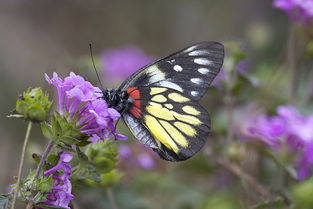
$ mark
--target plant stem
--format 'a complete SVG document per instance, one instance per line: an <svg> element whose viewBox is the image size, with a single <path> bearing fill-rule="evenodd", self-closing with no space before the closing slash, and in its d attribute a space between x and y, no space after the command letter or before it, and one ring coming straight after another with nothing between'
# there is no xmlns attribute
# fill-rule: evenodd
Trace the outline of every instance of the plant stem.
<svg viewBox="0 0 313 209"><path fill-rule="evenodd" d="M296 101L296 96L298 85L298 75L297 77L298 72L296 69L296 63L295 40L295 28L292 28L290 33L288 42L287 51L287 65L288 69L290 72L290 80L289 99L289 103L293 105L295 105Z"/></svg>
<svg viewBox="0 0 313 209"><path fill-rule="evenodd" d="M48 155L52 149L54 145L55 144L53 140L51 140L46 147L46 148L41 158L40 163L39 163L35 173L34 177L32 181L33 181L37 178L39 177L40 171L42 170L42 166L43 167ZM26 208L27 209L32 209L33 207L33 201L30 200L27 205Z"/></svg>
<svg viewBox="0 0 313 209"><path fill-rule="evenodd" d="M233 97L230 91L228 89L225 100L226 106L227 124L227 142L230 143L232 142L233 138Z"/></svg>
<svg viewBox="0 0 313 209"><path fill-rule="evenodd" d="M263 196L269 198L270 201L272 201L275 199L274 197L269 190L268 190L260 184L257 181L257 180L250 175L246 173L238 166L227 159L226 158L218 157L217 157L216 161L221 165L237 176L239 177L251 185Z"/></svg>
<svg viewBox="0 0 313 209"><path fill-rule="evenodd" d="M25 137L24 142L20 159L20 161L18 173L16 189L14 191L13 199L11 207L11 209L14 209L17 197L19 190L21 178L22 171L25 157L25 154L29 138L30 133L32 126L32 122L30 121L29 120L28 124Z"/></svg>
<svg viewBox="0 0 313 209"><path fill-rule="evenodd" d="M312 97L313 85L313 65L311 71L309 75L309 79L306 93L303 97L302 102L301 101L302 106L306 106Z"/></svg>
<svg viewBox="0 0 313 209"><path fill-rule="evenodd" d="M54 145L54 141L52 140L51 140L46 147L46 148L42 156L39 164L36 170L36 172L33 179L34 180L39 177L40 172L42 168L44 165L45 161L47 157Z"/></svg>
<svg viewBox="0 0 313 209"><path fill-rule="evenodd" d="M112 209L118 209L115 198L114 197L113 193L111 189L112 188L108 188L107 190L107 194L109 199L109 201L111 205Z"/></svg>

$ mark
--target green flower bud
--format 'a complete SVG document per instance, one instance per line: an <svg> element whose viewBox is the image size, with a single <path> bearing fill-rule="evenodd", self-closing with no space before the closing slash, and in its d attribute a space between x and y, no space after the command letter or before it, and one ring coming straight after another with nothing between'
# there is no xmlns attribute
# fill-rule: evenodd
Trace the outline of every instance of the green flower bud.
<svg viewBox="0 0 313 209"><path fill-rule="evenodd" d="M91 181L90 179L86 179L86 183L92 186L106 187L110 187L115 185L119 183L121 183L120 182L124 176L125 175L121 172L115 169L114 169L107 173L105 173L100 175L101 181L99 182Z"/></svg>
<svg viewBox="0 0 313 209"><path fill-rule="evenodd" d="M116 145L111 142L107 140L105 141L96 143L89 145L85 152L88 157L90 163L94 165L97 170L101 173L105 173L109 172L115 168L116 166L116 162L118 161L117 154L118 156Z"/></svg>
<svg viewBox="0 0 313 209"><path fill-rule="evenodd" d="M313 204L313 180L312 178L310 179L299 183L292 188L292 195L296 206L295 208L307 209L311 209Z"/></svg>
<svg viewBox="0 0 313 209"><path fill-rule="evenodd" d="M22 116L23 118L28 119L34 121L43 121L47 118L52 102L49 101L48 96L47 94L43 92L41 88L32 88L34 89L29 88L26 92L23 93L17 101L16 104L16 112Z"/></svg>

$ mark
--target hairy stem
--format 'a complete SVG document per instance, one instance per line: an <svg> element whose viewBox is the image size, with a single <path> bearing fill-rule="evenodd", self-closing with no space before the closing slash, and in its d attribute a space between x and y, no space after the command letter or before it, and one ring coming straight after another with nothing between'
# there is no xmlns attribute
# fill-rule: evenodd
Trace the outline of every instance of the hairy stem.
<svg viewBox="0 0 313 209"><path fill-rule="evenodd" d="M114 209L118 209L115 198L111 189L112 188L108 188L107 190L107 194L109 199L110 205L111 203L111 208Z"/></svg>
<svg viewBox="0 0 313 209"><path fill-rule="evenodd" d="M34 176L33 181L38 178L43 166L44 166L44 164L46 160L48 155L52 149L54 145L55 144L53 140L51 140L46 147L46 148L41 158L40 163L39 163ZM30 200L27 205L26 208L27 209L32 209L33 207L33 201Z"/></svg>
<svg viewBox="0 0 313 209"><path fill-rule="evenodd" d="M24 142L20 159L20 161L18 173L16 188L15 188L12 202L11 209L14 209L17 197L19 190L21 178L22 171L25 157L25 154L29 138L30 133L32 126L32 122L30 121L29 120Z"/></svg>
<svg viewBox="0 0 313 209"><path fill-rule="evenodd" d="M46 148L42 156L39 164L36 170L36 172L34 176L34 177L33 181L34 180L39 177L40 172L42 168L44 165L45 161L47 157L54 145L54 141L52 140L51 140L46 147Z"/></svg>

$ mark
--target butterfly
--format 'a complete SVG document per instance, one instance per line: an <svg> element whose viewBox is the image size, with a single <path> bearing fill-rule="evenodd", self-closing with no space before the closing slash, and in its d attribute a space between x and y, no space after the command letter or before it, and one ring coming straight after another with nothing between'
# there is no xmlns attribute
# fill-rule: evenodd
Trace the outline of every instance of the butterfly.
<svg viewBox="0 0 313 209"><path fill-rule="evenodd" d="M107 102L109 107L115 108L122 116L124 121L134 135L141 143L157 152L162 159L170 161L183 161L195 155L204 145L211 130L210 118L208 113L197 101L205 94L214 78L217 76L223 64L224 56L224 46L217 42L202 42L183 49L142 68L130 76L116 89L103 89L103 99Z"/></svg>

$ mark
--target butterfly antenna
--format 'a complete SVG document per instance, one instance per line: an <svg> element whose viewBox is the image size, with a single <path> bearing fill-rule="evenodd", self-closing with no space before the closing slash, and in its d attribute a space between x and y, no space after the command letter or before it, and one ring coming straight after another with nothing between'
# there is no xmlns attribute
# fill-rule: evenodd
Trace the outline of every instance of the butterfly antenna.
<svg viewBox="0 0 313 209"><path fill-rule="evenodd" d="M93 67L97 76L97 77L102 89L104 89L104 88L101 81L96 67L93 56L92 44L90 42L89 44L90 52L90 56L92 61Z"/></svg>

